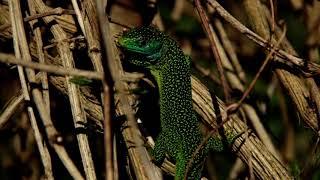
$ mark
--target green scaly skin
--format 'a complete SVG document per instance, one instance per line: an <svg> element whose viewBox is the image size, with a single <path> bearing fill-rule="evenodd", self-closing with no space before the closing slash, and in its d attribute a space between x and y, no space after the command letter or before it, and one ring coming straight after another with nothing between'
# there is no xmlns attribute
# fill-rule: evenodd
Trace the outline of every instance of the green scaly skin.
<svg viewBox="0 0 320 180"><path fill-rule="evenodd" d="M118 43L123 50L129 63L149 69L156 80L159 88L160 102L160 109L161 131L156 140L155 147L152 153L156 164L160 165L163 163L166 153L176 161L176 171L175 180L182 180L184 178L188 164L192 158L192 163L188 170L187 179L194 180L201 178L201 173L206 156L207 157L209 150L223 151L223 144L220 137L211 137L205 147L201 149L193 159L192 156L201 142L204 138L199 129L199 123L193 111L192 101L190 71L190 62L184 55L180 47L174 40L157 29L153 27L148 26L146 27L138 27L126 32L118 39ZM229 142L233 138L227 138Z"/></svg>

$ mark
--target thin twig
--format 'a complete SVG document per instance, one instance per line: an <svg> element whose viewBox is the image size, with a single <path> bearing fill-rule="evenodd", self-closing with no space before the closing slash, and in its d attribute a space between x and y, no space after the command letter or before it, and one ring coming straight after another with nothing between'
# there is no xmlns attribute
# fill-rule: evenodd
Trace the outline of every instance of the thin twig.
<svg viewBox="0 0 320 180"><path fill-rule="evenodd" d="M78 76L84 77L89 79L93 79L102 80L103 78L103 74L101 73L91 71L75 69L76 68L65 68L53 65L50 65L39 63L28 61L24 61L21 59L16 58L13 56L9 54L4 53L0 53L0 62L5 63L9 63L18 65L26 67L51 73L59 75Z"/></svg>
<svg viewBox="0 0 320 180"><path fill-rule="evenodd" d="M319 74L319 65L311 62L307 60L296 57L296 54L289 43L285 40L281 47L287 51L280 50L279 48L275 48L275 55L274 59L289 66L293 71L288 70L281 68L275 69L275 72L281 83L292 100L300 115L303 121L312 129L317 132L318 128L318 122L317 116L306 97L310 97L308 93L306 95L304 80L297 76L292 73L295 72L301 72L302 75L309 73L314 75ZM224 19L237 30L261 46L266 50L270 51L274 45L267 42L267 41L251 31L243 25L238 21L224 9L217 1L213 0L207 0L210 6L212 6L216 11L218 15ZM264 25L258 29L257 33L264 34L265 38L269 38L269 33L264 31L270 26ZM271 17L269 10L259 7L260 11L264 11L266 14L261 14L261 18L264 16ZM255 16L255 22L252 22L254 26L260 22L259 17ZM277 37L280 37L281 31L280 33L279 27L275 27Z"/></svg>
<svg viewBox="0 0 320 180"><path fill-rule="evenodd" d="M24 97L19 92L19 95L17 96L12 97L8 103L6 105L4 109L0 114L0 130L6 125L9 120L16 112L16 111L21 103L24 101Z"/></svg>
<svg viewBox="0 0 320 180"><path fill-rule="evenodd" d="M114 168L115 170L114 159L113 151L114 149L113 138L113 134L111 116L111 109L110 111L111 103L111 99L110 97L111 95L108 84L107 85L105 81L103 84L104 90L104 130L105 150L105 164L106 180L110 180L108 179L114 180Z"/></svg>
<svg viewBox="0 0 320 180"><path fill-rule="evenodd" d="M57 46L58 43L62 41L64 42L75 43L77 41L82 41L86 38L84 36L80 35L78 36L69 38L58 41L57 40L53 40L49 41L52 43L43 47L44 50L52 48L56 46Z"/></svg>
<svg viewBox="0 0 320 180"><path fill-rule="evenodd" d="M43 50L43 43L42 41L40 27L33 27L38 21L36 18L35 20L28 21L32 27L31 29L35 30L34 31L36 44L37 48L37 52L39 57L39 61L40 63L44 63L45 62L45 58ZM41 72L40 75L41 76L42 92L43 99L46 105L46 109L49 115L50 113L50 103L49 86L48 82L47 73L45 72ZM44 164L45 177L50 180L52 179L53 180L54 179L52 169L52 165L50 161L51 160L50 158L51 158L49 153L45 154L50 157L45 161L49 161L45 163ZM36 14L36 11L32 2L30 1L28 2L30 14L32 16Z"/></svg>
<svg viewBox="0 0 320 180"><path fill-rule="evenodd" d="M265 50L271 51L274 46L273 44L269 43L269 42L246 27L231 15L215 0L207 0L210 6L214 8L219 15L232 25L232 26L245 35L254 42L259 45L265 48L267 49ZM299 67L301 69L300 70L318 74L320 73L320 70L319 65L316 64L295 56L284 51L278 48L275 48L274 51L277 60L285 64L293 64Z"/></svg>
<svg viewBox="0 0 320 180"><path fill-rule="evenodd" d="M32 15L28 17L24 18L24 21L29 21L41 18L48 16L56 15L71 14L75 14L74 10L69 10L63 9L60 7L53 9L43 13Z"/></svg>
<svg viewBox="0 0 320 180"><path fill-rule="evenodd" d="M305 83L305 79L300 80L292 75L291 75L283 70L276 69L276 73L278 77L283 83L282 83L287 90L286 94L289 94L291 98L297 107L300 114L303 120L314 130L318 133L319 122L319 117L317 112L320 112L319 107L320 107L320 103L319 99L320 95L317 84L313 78L309 75L304 77L308 77L306 80L307 83ZM285 38L281 44L281 47L288 52L293 55L297 55L297 53L292 46L289 41ZM266 6L262 6L268 21L271 23L272 19L269 10ZM283 31L277 26L275 26L275 36L280 37ZM307 99L311 99L313 102L317 103L315 108ZM307 88L309 88L309 95L305 93ZM309 62L314 62L311 58ZM313 110L316 108L318 110Z"/></svg>
<svg viewBox="0 0 320 180"><path fill-rule="evenodd" d="M275 16L274 5L273 0L269 0L270 7L271 11L272 21L271 25L270 42L272 42L271 39L272 41L272 37L275 31Z"/></svg>
<svg viewBox="0 0 320 180"><path fill-rule="evenodd" d="M237 111L242 104L244 100L245 100L252 90L253 89L256 82L260 76L262 72L265 68L268 63L272 58L273 55L275 51L274 49L280 45L286 34L286 26L284 26L284 29L282 34L278 41L274 47L268 54L266 58L263 62L263 63L256 74L254 78L251 82L249 86L243 94L241 98L237 103L233 104L228 107L227 106L227 111L234 113L236 111Z"/></svg>
<svg viewBox="0 0 320 180"><path fill-rule="evenodd" d="M117 103L117 109L118 113L126 116L125 127L122 133L126 142L127 148L128 146L129 157L132 163L132 166L135 173L137 179L145 180L150 179L162 179L162 175L160 169L155 166L151 161L151 158L148 154L146 149L144 145L144 141L141 139L141 135L138 129L137 123L135 119L134 112L129 102L130 102L129 96L127 96L123 93L117 93L116 99L117 98L119 99L119 103ZM108 69L110 72L114 85L116 91L126 90L128 89L127 85L121 82L121 76L124 72L120 61L119 54L116 55L114 51L116 48L111 31L109 20L105 15L105 9L107 1L96 0L97 9L100 28L105 48L106 48L106 56L107 60L108 68L105 68L105 72ZM131 145L134 144L134 147Z"/></svg>
<svg viewBox="0 0 320 180"><path fill-rule="evenodd" d="M112 126L110 116L111 116L110 109L111 106L110 93L111 95L107 82L102 83L104 84L104 94L104 122L105 128L104 126L105 150L105 166L106 174L105 179L108 180L113 180L115 179L114 172L115 166L114 168L113 155L113 141ZM96 0L97 14L98 16L101 33L103 34L107 33L107 35L103 35L102 38L103 37L104 44L106 48L106 53L107 61L112 78L115 83L117 83L118 77L119 79L118 74L111 70L114 66L111 62L114 58L115 56L112 47L111 35L110 30L108 18L105 18L105 9L107 6L107 0L103 1L99 2L101 1ZM132 117L127 117L130 118L134 118ZM131 114L127 115L128 116Z"/></svg>
<svg viewBox="0 0 320 180"><path fill-rule="evenodd" d="M94 70L95 70L102 73L104 72L102 61L101 44L100 33L99 29L96 9L94 0L84 0L81 5L82 5L82 9L84 16L83 18L84 28L86 32L86 39L88 44L89 56L91 61L93 65Z"/></svg>
<svg viewBox="0 0 320 180"><path fill-rule="evenodd" d="M41 93L39 89L35 88L32 91L33 98L41 119L43 120L46 130L49 139L57 153L66 167L69 171L73 178L79 179L83 179L80 173L67 154L65 149L61 145L57 144L56 140L61 141L61 137L59 138L58 134L52 123L50 116L44 107L46 107L41 97ZM15 17L12 24L20 27L13 26L14 30L20 39L19 40L16 38L15 48L18 58L21 57L19 49L19 43L23 43L21 46L21 50L26 58L31 62L31 58L29 54L28 47L26 41L25 33L22 21L22 16L20 10L20 6L19 1L15 0L13 4L16 5L14 14L12 14L12 17ZM41 146L43 141L40 136L41 134L36 132L39 131L36 124L32 108L28 106L28 110L31 115L30 119L32 123L31 123L36 133L36 136L37 141ZM27 73L29 79L31 79L31 82L35 82L35 76L34 71L30 70ZM25 95L26 100L30 101L30 97L26 92ZM47 163L51 161L47 159L43 162ZM25 81L21 86L26 86ZM19 23L15 23L15 21L20 21ZM38 149L46 149L45 147ZM23 72L19 74L23 74ZM28 88L23 88L26 89Z"/></svg>
<svg viewBox="0 0 320 180"><path fill-rule="evenodd" d="M81 29L83 34L85 37L87 36L86 33L84 26L83 18L82 17L79 6L77 0L71 0L73 8L77 18L78 22L79 25Z"/></svg>
<svg viewBox="0 0 320 180"><path fill-rule="evenodd" d="M117 179L118 176L116 160L117 160L116 154L116 150L115 141L113 141L115 137L113 132L113 128L111 118L113 112L111 108L112 102L112 87L114 85L109 85L107 81L106 82L107 77L106 76L102 83L104 91L101 93L101 97L103 106L104 120L103 119L104 126L105 162L105 175L106 173L105 179ZM100 40L101 42L100 35L99 27L98 25L97 12L94 0L85 0L81 3L83 14L84 14L83 21L84 30L86 31L86 37L88 45L89 52L89 56L93 65L93 68L98 72L104 73L102 61L101 49Z"/></svg>
<svg viewBox="0 0 320 180"><path fill-rule="evenodd" d="M26 51L26 40L21 11L20 1L16 0L9 1L11 19L13 31L14 49L16 57L20 58L21 56L25 56L31 59L31 57L28 51ZM44 169L46 178L53 179L53 174L52 170L51 157L49 151L47 147L47 143L43 141L43 138L38 127L36 119L33 108L30 106L28 106L27 109L30 121L34 134L37 144ZM26 81L22 67L18 67L18 69L23 95L25 100L31 102L31 97L28 90L27 86ZM27 74L27 78L32 80L35 75L33 71L30 70L26 72ZM35 97L38 91L33 90L31 94ZM36 96L35 99L40 97Z"/></svg>
<svg viewBox="0 0 320 180"><path fill-rule="evenodd" d="M36 18L35 20L29 21L31 26L34 31L36 44L37 48L37 52L39 57L39 62L43 64L44 62L45 64L45 56L43 50L43 44L41 34L40 27L34 25L39 21ZM47 110L50 115L50 105L49 86L48 82L47 73L45 72L41 72L40 75L41 73L42 92L43 98L45 102L47 109ZM29 10L31 15L35 15L36 13L36 11L32 1L29 1L28 6L29 4Z"/></svg>
<svg viewBox="0 0 320 180"><path fill-rule="evenodd" d="M84 129L87 120L81 102L79 93L79 89L77 85L72 83L69 81L70 77L66 76L68 94L71 108L74 125L76 129ZM54 37L58 42L57 49L60 56L62 60L64 66L68 68L74 68L74 63L72 53L68 42L63 42L64 39L67 39L67 35L60 26L59 24L53 24L50 29ZM78 141L79 149L86 178L86 179L95 180L96 178L95 170L92 157L91 152L89 145L87 134L80 133L76 135ZM45 5L41 0L33 0L33 1L38 12L42 13L47 11L49 9ZM51 16L42 17L45 23L49 23L54 21L54 18Z"/></svg>
<svg viewBox="0 0 320 180"><path fill-rule="evenodd" d="M226 52L235 71L235 73L234 73L239 79L242 83L244 83L246 82L245 73L240 64L235 51L234 47L233 47L231 42L228 37L224 27L221 22L218 18L215 18L214 20L214 24L217 29L218 33L221 38L222 45Z"/></svg>
<svg viewBox="0 0 320 180"><path fill-rule="evenodd" d="M228 103L230 100L229 87L228 85L225 77L220 55L219 54L218 49L216 45L216 39L213 35L213 31L214 31L212 26L207 15L202 6L200 0L195 0L195 6L198 12L204 29L205 29L207 36L208 36L212 51L216 61L218 71L220 76L221 82L223 89L225 100Z"/></svg>
<svg viewBox="0 0 320 180"><path fill-rule="evenodd" d="M246 82L245 75L235 53L228 37L219 19L215 17L214 23L219 33L222 44L217 40L217 46L221 55L223 66L226 70L226 77L232 89L236 89L242 92L246 91L245 90L244 83ZM248 104L243 104L242 109L245 114L246 115L241 117L250 120L250 122L255 131L261 140L266 146L266 147L277 159L281 159L278 152L274 146L257 113L254 107ZM214 10L208 6L208 12L214 13Z"/></svg>

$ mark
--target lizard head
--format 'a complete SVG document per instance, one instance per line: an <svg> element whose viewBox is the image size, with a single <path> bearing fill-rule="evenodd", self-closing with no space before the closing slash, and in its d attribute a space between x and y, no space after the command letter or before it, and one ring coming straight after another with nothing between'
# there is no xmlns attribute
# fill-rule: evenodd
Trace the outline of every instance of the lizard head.
<svg viewBox="0 0 320 180"><path fill-rule="evenodd" d="M140 27L137 27L123 33L123 34L118 40L118 45L124 50L126 55L129 62L138 66L148 67L152 67L158 63L163 52L163 42L165 37L164 33L163 33L154 27L148 26L144 26Z"/></svg>

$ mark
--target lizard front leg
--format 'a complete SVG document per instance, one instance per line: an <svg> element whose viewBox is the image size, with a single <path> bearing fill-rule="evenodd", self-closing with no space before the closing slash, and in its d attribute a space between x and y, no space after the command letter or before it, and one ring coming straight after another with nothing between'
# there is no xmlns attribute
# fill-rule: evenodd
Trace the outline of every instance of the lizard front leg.
<svg viewBox="0 0 320 180"><path fill-rule="evenodd" d="M214 136L210 137L208 141L208 145L209 149L218 152L222 152L224 149L224 143L222 138L219 134L218 136ZM235 134L231 132L226 132L226 140L228 145L229 145L233 144L236 139L241 136L244 132L243 132L236 134Z"/></svg>

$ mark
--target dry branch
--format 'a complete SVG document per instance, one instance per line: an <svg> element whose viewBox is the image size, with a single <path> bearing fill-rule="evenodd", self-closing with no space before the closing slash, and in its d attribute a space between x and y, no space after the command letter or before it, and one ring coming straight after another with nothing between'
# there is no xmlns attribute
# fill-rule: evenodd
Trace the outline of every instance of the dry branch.
<svg viewBox="0 0 320 180"><path fill-rule="evenodd" d="M217 37L215 36L213 36L213 27L209 20L209 19L204 9L201 4L200 0L195 0L195 7L197 10L199 14L200 18L202 22L203 29L204 29L209 40L211 49L213 53L215 61L216 61L217 69L219 73L220 78L224 94L225 102L228 103L230 102L230 98L229 87L226 80L225 73L223 67L221 58L217 45Z"/></svg>
<svg viewBox="0 0 320 180"><path fill-rule="evenodd" d="M311 73L314 72L318 73L319 71L318 65L290 54L283 50L274 47L274 45L261 37L247 28L226 11L217 1L213 0L206 1L212 6L221 17L229 23L235 28L254 42L263 47L270 52L274 48L275 52L275 59L285 64L292 64L296 66L294 69ZM276 69L276 73L286 90L290 96L303 120L316 132L318 128L317 116L314 111L312 107L311 108L306 98L310 96L306 89L304 84L300 78L293 74L283 69ZM256 14L253 18L256 21L252 22L255 26L255 22L260 24L262 16ZM266 34L266 30L270 28L264 26L259 28L260 34ZM290 52L290 49L285 49ZM259 9L263 10L263 8L259 8ZM267 36L266 38L271 36Z"/></svg>
<svg viewBox="0 0 320 180"><path fill-rule="evenodd" d="M68 94L72 112L75 129L85 129L84 125L87 123L86 117L80 97L79 91L79 87L73 83L69 82L70 77L66 76ZM57 46L58 52L61 58L64 67L70 68L74 68L73 56L71 52L69 43L64 40L68 39L66 34L63 30L58 24L53 24L50 29L55 39L58 43ZM87 135L81 133L76 135L78 140L79 148L85 173L86 175L86 179L92 180L96 179L96 175L92 157ZM49 10L41 0L32 0L38 13L43 13ZM48 16L43 18L44 22L48 24L53 22L55 18Z"/></svg>
<svg viewBox="0 0 320 180"><path fill-rule="evenodd" d="M99 21L103 40L106 50L106 56L109 69L111 75L114 82L114 88L119 92L115 98L120 103L117 103L117 115L126 115L126 120L123 126L125 127L122 133L126 142L128 149L130 159L133 166L134 171L137 178L142 180L146 179L162 179L161 171L151 162L151 158L144 146L144 142L138 129L136 119L135 121L134 112L130 104L131 100L130 97L121 92L128 90L128 86L125 83L121 82L121 76L123 76L124 72L121 65L119 53L116 53L116 47L115 42L112 35L116 32L111 31L112 27L109 22L109 21L105 16L105 9L107 2L103 3L99 1L96 1Z"/></svg>
<svg viewBox="0 0 320 180"><path fill-rule="evenodd" d="M14 48L16 56L19 58L22 56L26 57L25 61L31 61L31 57L29 52L26 38L23 23L21 11L20 2L16 0L14 1L10 1L10 11L12 19L11 19L13 30ZM53 179L53 176L51 166L51 159L47 148L45 143L43 143L43 139L36 122L34 112L32 107L28 107L28 111L31 122L35 135L44 166L46 175L49 179ZM37 109L40 114L41 119L44 121L46 120L50 121L50 116L47 111L42 107L45 107L43 100L41 96L41 92L37 88L33 88L31 91L33 99L36 105ZM69 166L67 168L73 177L82 179L81 175L70 160L68 156L63 149L59 150L61 159L65 160L64 162L68 163ZM25 100L30 101L31 99L27 87L25 78L21 67L18 67L20 79ZM29 81L35 83L35 73L31 68L26 70L27 77ZM54 127L52 127L50 132L54 132Z"/></svg>
<svg viewBox="0 0 320 180"><path fill-rule="evenodd" d="M249 131L249 135L246 139L242 137L238 138L232 148L242 160L248 164L252 163L253 170L255 175L260 179L292 179L288 172L282 163L275 158L266 148L257 137L253 133ZM214 101L211 97L211 95L208 90L200 81L193 77L192 80L192 95L195 109L200 116L209 124L215 129L218 127L215 121L217 115L214 109L213 104ZM224 124L224 128L228 131L234 132L239 134L246 131L247 129L246 125L240 120L238 116L232 114L231 120ZM225 112L225 107L224 103L220 100L218 100L219 107L221 113ZM250 161L250 157L252 158Z"/></svg>
<svg viewBox="0 0 320 180"><path fill-rule="evenodd" d="M2 53L0 53L0 62L4 63L8 63L22 66L33 69L51 73L58 75L79 76L84 77L90 79L94 79L101 80L103 79L103 75L104 74L91 71L81 70L73 68L63 68L60 66L48 65L40 63L30 62L23 61L22 59L18 59L13 56L13 55Z"/></svg>

